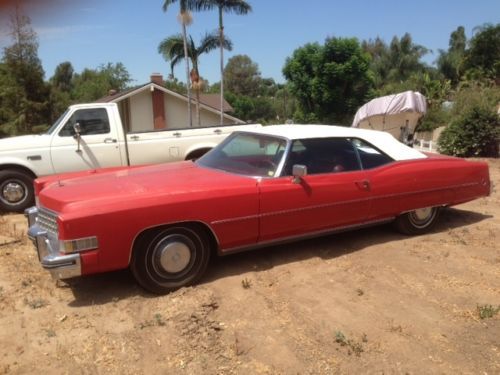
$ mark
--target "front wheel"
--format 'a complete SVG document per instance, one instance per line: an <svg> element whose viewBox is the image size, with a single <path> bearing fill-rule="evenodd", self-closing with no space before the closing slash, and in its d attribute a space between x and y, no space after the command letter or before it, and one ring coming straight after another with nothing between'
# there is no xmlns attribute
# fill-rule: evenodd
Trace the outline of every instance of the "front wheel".
<svg viewBox="0 0 500 375"><path fill-rule="evenodd" d="M395 226L401 233L411 235L417 235L426 233L430 231L435 224L438 218L440 209L437 207L427 207L425 208L417 209L403 214L397 217L395 221Z"/></svg>
<svg viewBox="0 0 500 375"><path fill-rule="evenodd" d="M189 227L180 226L162 229L144 236L136 243L131 262L131 270L138 283L148 291L159 294L164 294L194 283L201 277L207 267L210 256L210 248L208 239L205 233L201 230Z"/></svg>
<svg viewBox="0 0 500 375"><path fill-rule="evenodd" d="M20 212L34 204L34 195L33 178L27 174L16 170L2 170L0 173L0 210L11 212Z"/></svg>

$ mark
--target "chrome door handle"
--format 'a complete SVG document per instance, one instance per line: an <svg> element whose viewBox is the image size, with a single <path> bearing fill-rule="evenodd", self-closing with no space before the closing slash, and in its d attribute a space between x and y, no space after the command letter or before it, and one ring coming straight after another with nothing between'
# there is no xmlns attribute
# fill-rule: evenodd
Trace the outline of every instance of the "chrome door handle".
<svg viewBox="0 0 500 375"><path fill-rule="evenodd" d="M215 134L219 134L218 135L222 133L222 130L218 129L216 129L213 131Z"/></svg>
<svg viewBox="0 0 500 375"><path fill-rule="evenodd" d="M104 141L104 143L116 143L117 141L116 139L110 138L105 138Z"/></svg>
<svg viewBox="0 0 500 375"><path fill-rule="evenodd" d="M134 135L130 137L130 139L135 141L139 139L139 136L135 135Z"/></svg>
<svg viewBox="0 0 500 375"><path fill-rule="evenodd" d="M173 132L173 136L178 137L179 137L183 134L179 132L175 132L174 134Z"/></svg>
<svg viewBox="0 0 500 375"><path fill-rule="evenodd" d="M355 181L356 186L362 190L370 191L370 184L369 180L362 180L360 181Z"/></svg>

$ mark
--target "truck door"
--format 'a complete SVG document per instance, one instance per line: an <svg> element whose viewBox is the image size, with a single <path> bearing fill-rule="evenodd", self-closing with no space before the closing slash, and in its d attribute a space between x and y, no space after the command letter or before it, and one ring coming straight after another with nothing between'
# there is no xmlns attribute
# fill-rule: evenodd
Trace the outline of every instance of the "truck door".
<svg viewBox="0 0 500 375"><path fill-rule="evenodd" d="M117 128L110 125L109 117L106 108L85 108L76 110L57 133L54 134L51 143L51 159L55 174L59 173L116 166L123 165L118 140ZM80 126L80 145L75 137L74 126L77 122Z"/></svg>

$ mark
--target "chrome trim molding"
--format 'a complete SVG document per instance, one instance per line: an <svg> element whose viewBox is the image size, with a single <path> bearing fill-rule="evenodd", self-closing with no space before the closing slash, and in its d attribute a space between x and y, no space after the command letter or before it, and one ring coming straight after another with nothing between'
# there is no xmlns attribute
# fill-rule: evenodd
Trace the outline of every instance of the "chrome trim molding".
<svg viewBox="0 0 500 375"><path fill-rule="evenodd" d="M347 225L311 232L304 234L285 237L273 240L264 241L254 244L225 249L219 249L218 254L224 255L256 249L264 247L280 245L295 241L309 239L326 235L331 234L339 233L355 229L359 229L373 226L391 222L396 218L394 216L389 218L380 219L349 225Z"/></svg>

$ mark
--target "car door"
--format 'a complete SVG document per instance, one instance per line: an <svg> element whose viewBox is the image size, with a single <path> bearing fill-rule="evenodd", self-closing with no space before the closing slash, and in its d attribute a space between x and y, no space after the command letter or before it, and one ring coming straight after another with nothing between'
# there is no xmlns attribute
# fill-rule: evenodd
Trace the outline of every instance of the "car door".
<svg viewBox="0 0 500 375"><path fill-rule="evenodd" d="M260 191L260 208L259 241L264 242L327 231L333 228L347 227L365 222L370 210L370 189L366 171L361 170L359 160L350 139L332 138L330 139L311 139L294 141L283 170L282 177L271 179L262 179L259 185ZM297 182L291 175L293 164L305 165L309 173Z"/></svg>
<svg viewBox="0 0 500 375"><path fill-rule="evenodd" d="M54 134L51 143L51 160L55 173L61 173L65 172L116 166L122 165L122 161L121 154L119 149L118 136L116 127L111 127L108 114L106 108L86 108L76 110L66 122L59 132ZM80 143L78 146L78 140L74 137L75 133L73 126L77 123L80 124L81 132Z"/></svg>

